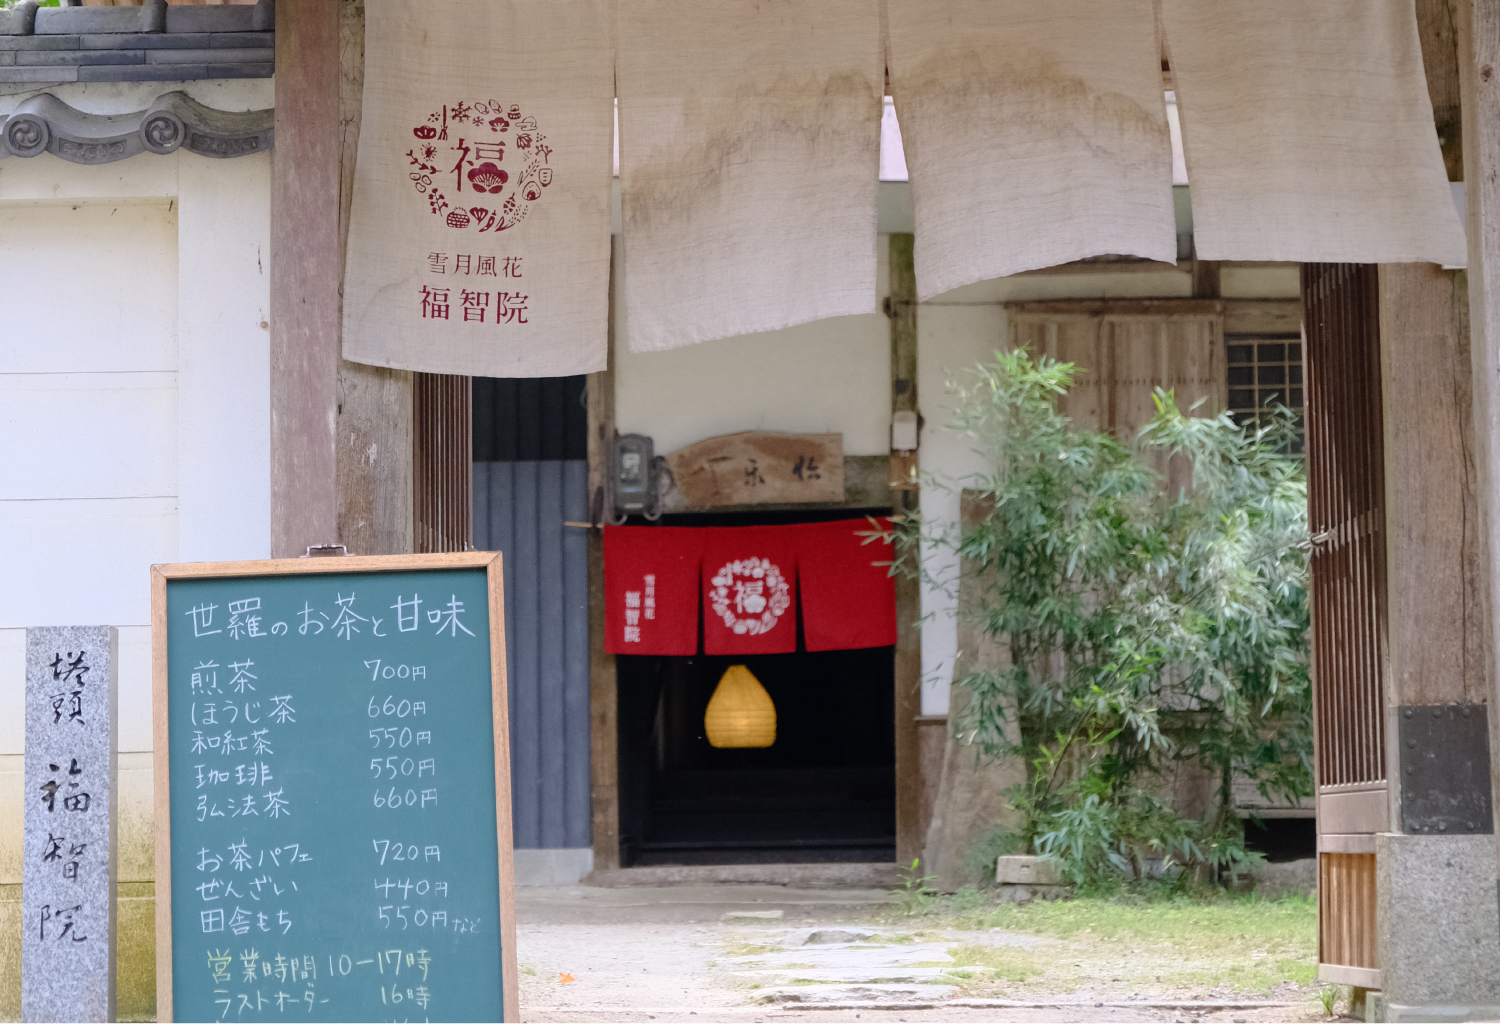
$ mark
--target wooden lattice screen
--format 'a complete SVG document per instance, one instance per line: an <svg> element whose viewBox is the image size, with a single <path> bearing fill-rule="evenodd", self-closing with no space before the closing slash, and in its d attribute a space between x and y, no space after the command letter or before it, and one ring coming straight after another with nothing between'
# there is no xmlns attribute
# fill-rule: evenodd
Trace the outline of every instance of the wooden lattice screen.
<svg viewBox="0 0 1500 1024"><path fill-rule="evenodd" d="M1383 682L1386 653L1385 493L1377 267L1373 265L1309 264L1302 271L1307 382L1306 408L1310 527L1314 541L1311 562L1316 774L1318 787L1320 883L1320 976L1324 980L1377 988L1374 832L1383 830L1388 819Z"/></svg>
<svg viewBox="0 0 1500 1024"><path fill-rule="evenodd" d="M414 375L413 489L414 551L422 553L468 550L472 545L472 377L418 373Z"/></svg>

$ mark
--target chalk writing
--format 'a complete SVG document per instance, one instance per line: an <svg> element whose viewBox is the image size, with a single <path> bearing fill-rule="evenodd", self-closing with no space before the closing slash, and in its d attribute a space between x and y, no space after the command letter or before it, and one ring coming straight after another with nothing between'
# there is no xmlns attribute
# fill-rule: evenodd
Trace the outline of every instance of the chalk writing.
<svg viewBox="0 0 1500 1024"><path fill-rule="evenodd" d="M389 680L394 678L399 679L419 679L426 678L427 671L425 666L397 665L387 664L383 666L379 658L372 661L364 661L365 667L370 668L372 672L371 681L377 681L382 678Z"/></svg>
<svg viewBox="0 0 1500 1024"><path fill-rule="evenodd" d="M388 856L392 862L415 862L420 858L424 861L441 861L441 854L439 845L425 845L419 850L418 844L404 844L399 841L377 839L372 841L375 851L380 857L380 864L385 865Z"/></svg>
<svg viewBox="0 0 1500 1024"><path fill-rule="evenodd" d="M367 709L368 717L377 718L383 716L393 716L399 718L405 718L411 715L420 716L426 714L426 701L412 701L404 698L397 702L394 695L387 695L384 702L377 704L378 697L371 697Z"/></svg>
<svg viewBox="0 0 1500 1024"><path fill-rule="evenodd" d="M472 1014L474 983L498 950L493 874L494 848L473 845L475 816L492 813L493 789L475 789L463 759L490 735L488 611L485 586L449 586L435 574L334 575L325 580L259 579L244 587L184 588L169 646L174 861L174 928L185 952L173 955L184 980L176 1011L181 1019L257 1020L305 1014L315 1019L385 1019L499 1016L498 994ZM69 793L59 764L50 870L61 871L71 857L63 801ZM441 271L474 281L485 268L478 254L446 253ZM494 260L485 276L520 277L521 267ZM499 310L493 288L487 304L469 302L492 324ZM461 318L460 287L449 290L451 319ZM463 780L463 791L444 792L452 773ZM368 855L369 873L347 870ZM436 964L426 942L445 948ZM49 942L63 926L48 919ZM492 817L476 834L493 836ZM64 704L58 730L69 725Z"/></svg>

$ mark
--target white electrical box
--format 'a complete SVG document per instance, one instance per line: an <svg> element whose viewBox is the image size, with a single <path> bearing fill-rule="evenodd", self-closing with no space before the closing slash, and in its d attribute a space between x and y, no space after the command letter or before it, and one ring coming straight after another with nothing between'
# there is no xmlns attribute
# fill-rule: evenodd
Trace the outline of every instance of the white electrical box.
<svg viewBox="0 0 1500 1024"><path fill-rule="evenodd" d="M918 414L914 411L899 411L893 413L891 429L891 449L895 451L912 451L918 448Z"/></svg>

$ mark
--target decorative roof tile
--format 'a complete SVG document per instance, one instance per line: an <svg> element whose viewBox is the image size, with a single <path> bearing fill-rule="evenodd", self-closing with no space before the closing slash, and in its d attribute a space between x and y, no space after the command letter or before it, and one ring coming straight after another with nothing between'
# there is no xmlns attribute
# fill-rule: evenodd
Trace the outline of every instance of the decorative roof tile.
<svg viewBox="0 0 1500 1024"><path fill-rule="evenodd" d="M145 110L116 116L81 112L48 92L21 102L7 119L0 119L0 156L34 157L46 151L72 163L104 164L146 152L166 155L180 148L211 158L229 158L270 149L274 144L273 110L229 112L207 107L181 91L162 94ZM120 70L107 66L68 69L75 73ZM126 69L142 73L151 67L139 65ZM0 66L0 72L19 70Z"/></svg>

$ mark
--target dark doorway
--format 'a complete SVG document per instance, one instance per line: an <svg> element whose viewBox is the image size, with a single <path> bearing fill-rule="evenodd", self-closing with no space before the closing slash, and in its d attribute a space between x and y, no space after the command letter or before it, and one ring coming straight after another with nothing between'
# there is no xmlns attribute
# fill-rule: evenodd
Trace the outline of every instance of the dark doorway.
<svg viewBox="0 0 1500 1024"><path fill-rule="evenodd" d="M1248 818L1244 821L1246 849L1264 854L1268 862L1275 863L1317 857L1317 837L1314 817L1268 817L1259 820Z"/></svg>
<svg viewBox="0 0 1500 1024"><path fill-rule="evenodd" d="M895 851L894 663L892 647L745 657L620 657L618 661L620 740L621 852L623 865L894 861ZM745 664L769 693L777 708L776 742L762 749L715 749L704 736L704 711L723 673L733 664Z"/></svg>

